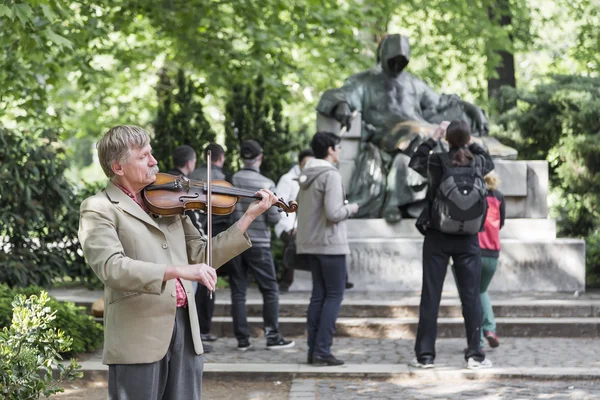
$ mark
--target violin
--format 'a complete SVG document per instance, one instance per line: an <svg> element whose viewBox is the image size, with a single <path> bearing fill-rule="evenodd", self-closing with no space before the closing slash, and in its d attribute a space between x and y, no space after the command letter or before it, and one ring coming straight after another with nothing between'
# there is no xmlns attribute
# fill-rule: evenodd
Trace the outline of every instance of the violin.
<svg viewBox="0 0 600 400"><path fill-rule="evenodd" d="M206 212L211 208L212 214L219 215L227 215L233 212L236 204L242 196L259 200L263 198L252 191L237 188L228 182L221 180L213 180L209 182L190 179L184 176L177 176L164 173L157 173L155 182L142 190L142 196L145 206L154 214L166 216L182 214L187 210L201 210ZM275 205L280 212L293 213L297 211L299 205L294 200L287 203L280 197ZM212 207L207 207L207 198L211 198L210 204Z"/></svg>

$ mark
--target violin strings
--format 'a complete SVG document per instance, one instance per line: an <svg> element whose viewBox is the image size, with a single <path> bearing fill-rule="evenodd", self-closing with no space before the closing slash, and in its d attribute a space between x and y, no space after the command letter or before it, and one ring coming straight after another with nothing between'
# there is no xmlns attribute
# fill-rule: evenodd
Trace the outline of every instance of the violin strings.
<svg viewBox="0 0 600 400"><path fill-rule="evenodd" d="M242 196L254 197L258 197L255 192L250 191L236 188L231 188L223 186L212 186L212 192L218 194L226 194ZM192 184L191 187L198 187L207 190L207 184Z"/></svg>

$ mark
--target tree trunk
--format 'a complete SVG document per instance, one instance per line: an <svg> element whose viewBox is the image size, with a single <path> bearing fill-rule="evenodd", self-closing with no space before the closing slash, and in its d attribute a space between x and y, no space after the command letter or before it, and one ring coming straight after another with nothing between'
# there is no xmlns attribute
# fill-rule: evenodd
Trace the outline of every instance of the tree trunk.
<svg viewBox="0 0 600 400"><path fill-rule="evenodd" d="M497 78L488 78L488 99L493 105L498 103L499 90L501 86L508 86L516 88L515 67L514 56L512 52L506 50L497 51L501 58L501 63L494 68L498 76ZM493 9L489 8L488 13L490 21L494 23L499 14L499 22L502 27L511 26L512 20L510 9L510 5L508 0L499 0ZM511 108L516 104L505 104L502 108ZM512 34L510 35L511 43L513 40Z"/></svg>

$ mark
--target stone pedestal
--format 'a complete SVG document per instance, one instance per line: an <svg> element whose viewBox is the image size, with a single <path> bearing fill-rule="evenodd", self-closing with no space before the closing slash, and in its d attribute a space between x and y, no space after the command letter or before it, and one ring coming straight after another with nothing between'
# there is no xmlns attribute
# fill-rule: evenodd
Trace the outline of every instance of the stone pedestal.
<svg viewBox="0 0 600 400"><path fill-rule="evenodd" d="M495 160L496 170L501 182L499 189L505 194L507 217L505 226L501 231L502 249L497 272L491 284L490 291L519 292L572 292L585 290L585 241L578 239L556 238L556 223L548 218L547 196L548 192L548 165L546 161L521 161ZM421 287L422 271L422 250L423 238L415 226L415 220L406 219L397 224L389 224L383 219L352 219L347 222L351 254L348 258L350 279L355 285L356 290L383 291L419 291ZM339 167L345 186L349 184L354 166L354 161L359 151L361 122L360 115L354 119L351 130L343 135L341 160ZM312 284L309 272L296 271L296 278L290 290L311 290ZM319 114L317 121L318 129L339 132L339 123ZM444 290L456 291L452 273L448 272Z"/></svg>

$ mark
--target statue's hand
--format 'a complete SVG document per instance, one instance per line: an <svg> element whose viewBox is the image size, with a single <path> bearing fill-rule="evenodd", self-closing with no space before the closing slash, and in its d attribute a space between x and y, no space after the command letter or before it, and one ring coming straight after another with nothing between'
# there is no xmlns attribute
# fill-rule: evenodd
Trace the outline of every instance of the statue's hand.
<svg viewBox="0 0 600 400"><path fill-rule="evenodd" d="M489 130L488 121L482 109L475 105L461 100L461 104L464 111L471 120L472 122L471 127L474 133L476 132L482 136L487 136Z"/></svg>
<svg viewBox="0 0 600 400"><path fill-rule="evenodd" d="M346 131L350 131L351 125L352 113L350 107L348 103L342 102L337 105L334 111L334 115L333 116L337 121L341 123L343 127L346 127Z"/></svg>

